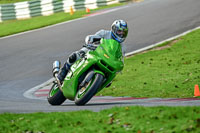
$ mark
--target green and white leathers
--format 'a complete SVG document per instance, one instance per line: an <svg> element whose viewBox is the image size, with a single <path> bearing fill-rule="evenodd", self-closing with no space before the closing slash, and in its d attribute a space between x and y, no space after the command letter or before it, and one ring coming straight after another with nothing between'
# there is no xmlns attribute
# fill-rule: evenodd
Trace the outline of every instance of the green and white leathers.
<svg viewBox="0 0 200 133"><path fill-rule="evenodd" d="M49 93L48 98L48 102L52 105L59 105L61 104L67 99L75 101L76 106L77 105L83 105L87 103L94 95L108 85L115 77L118 72L122 71L123 67L124 67L122 51L121 44L116 41L112 39L101 39L100 45L94 51L90 51L86 53L85 57L78 60L72 65L60 89L55 81Z"/></svg>

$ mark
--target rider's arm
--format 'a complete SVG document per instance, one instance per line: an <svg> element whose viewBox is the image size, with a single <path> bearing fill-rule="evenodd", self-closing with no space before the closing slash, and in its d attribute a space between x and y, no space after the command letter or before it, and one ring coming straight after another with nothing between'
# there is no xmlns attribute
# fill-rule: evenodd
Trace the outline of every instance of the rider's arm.
<svg viewBox="0 0 200 133"><path fill-rule="evenodd" d="M85 39L85 44L93 44L93 43L101 40L101 37L97 35L88 35Z"/></svg>
<svg viewBox="0 0 200 133"><path fill-rule="evenodd" d="M93 44L94 42L98 42L102 39L100 38L104 38L106 33L105 34L105 30L101 30L97 32L93 35L88 35L85 40L85 43L88 44Z"/></svg>
<svg viewBox="0 0 200 133"><path fill-rule="evenodd" d="M95 46L100 44L101 37L102 39L103 37L103 30L101 30L96 33L94 34L96 35L88 35L85 39L85 43L84 47L87 47L88 49L95 50L97 46Z"/></svg>

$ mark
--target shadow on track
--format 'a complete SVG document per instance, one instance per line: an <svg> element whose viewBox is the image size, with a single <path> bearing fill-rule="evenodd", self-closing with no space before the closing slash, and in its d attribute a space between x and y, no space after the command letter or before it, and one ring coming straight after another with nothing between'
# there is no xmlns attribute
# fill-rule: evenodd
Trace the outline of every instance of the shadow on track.
<svg viewBox="0 0 200 133"><path fill-rule="evenodd" d="M116 105L120 106L121 105L138 105L138 102L112 102L108 103L90 103L83 105L80 106L105 106ZM62 106L75 106L80 107L74 103L69 103L71 104L66 103L61 105ZM145 104L145 102L140 102L140 104Z"/></svg>

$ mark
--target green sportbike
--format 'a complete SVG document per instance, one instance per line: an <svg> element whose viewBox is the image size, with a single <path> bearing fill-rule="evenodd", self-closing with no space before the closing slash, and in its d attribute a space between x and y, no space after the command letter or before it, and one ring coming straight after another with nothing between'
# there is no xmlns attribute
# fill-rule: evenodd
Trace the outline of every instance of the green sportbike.
<svg viewBox="0 0 200 133"><path fill-rule="evenodd" d="M101 39L100 43L96 49L92 51L87 52L84 57L78 60L72 65L63 82L61 86L61 84L57 78L57 75L60 69L60 63L59 61L55 61L53 65L53 68L55 80L50 90L47 98L49 103L52 105L60 105L67 99L74 101L76 105L84 105L98 92L109 85L115 77L116 76L118 72L122 71L124 65L122 53L122 49L120 43L112 39Z"/></svg>

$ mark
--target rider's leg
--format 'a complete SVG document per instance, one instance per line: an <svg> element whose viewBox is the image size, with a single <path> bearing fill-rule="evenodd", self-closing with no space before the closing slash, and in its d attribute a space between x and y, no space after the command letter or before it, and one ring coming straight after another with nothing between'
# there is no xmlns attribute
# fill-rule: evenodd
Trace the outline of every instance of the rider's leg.
<svg viewBox="0 0 200 133"><path fill-rule="evenodd" d="M82 48L82 49L71 54L67 60L64 65L61 69L61 70L58 75L58 78L60 81L62 83L68 72L71 66L72 65L79 59L84 57L85 53L89 50L86 48Z"/></svg>
<svg viewBox="0 0 200 133"><path fill-rule="evenodd" d="M60 81L62 83L69 70L71 66L76 60L77 57L75 56L77 56L75 51L74 53L72 53L64 64L60 71L58 75L58 78Z"/></svg>
<svg viewBox="0 0 200 133"><path fill-rule="evenodd" d="M66 75L67 74L70 67L68 63L66 61L65 63L58 74L58 76L57 76L60 81L60 83L62 83Z"/></svg>

